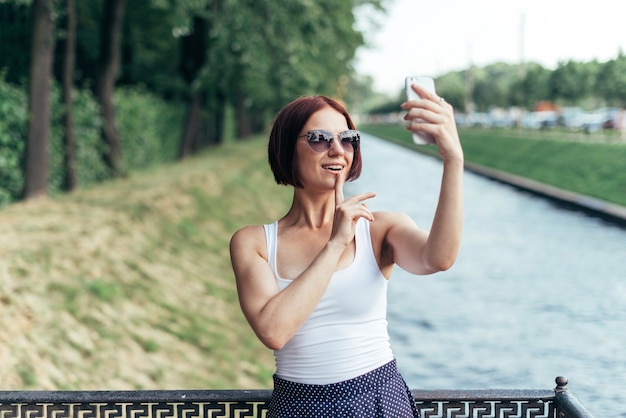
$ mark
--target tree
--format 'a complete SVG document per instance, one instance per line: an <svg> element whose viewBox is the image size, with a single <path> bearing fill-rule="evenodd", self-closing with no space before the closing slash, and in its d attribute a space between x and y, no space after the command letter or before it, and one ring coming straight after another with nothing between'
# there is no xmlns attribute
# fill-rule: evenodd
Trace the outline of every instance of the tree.
<svg viewBox="0 0 626 418"><path fill-rule="evenodd" d="M54 50L54 37L53 0L34 0L32 4L32 13L33 17L31 59L29 85L29 105L30 115L26 145L24 179L24 199L31 199L45 196L47 192L49 139L50 132L51 107L50 102L53 58Z"/></svg>
<svg viewBox="0 0 626 418"><path fill-rule="evenodd" d="M76 29L76 14L74 0L65 0L66 22L65 26L66 30L64 46L64 57L62 77L62 98L64 106L64 166L65 170L64 181L64 189L69 191L74 190L77 186L76 161L73 117L72 110L73 75L74 71L75 59Z"/></svg>
<svg viewBox="0 0 626 418"><path fill-rule="evenodd" d="M528 109L532 109L537 102L548 99L550 97L548 85L551 71L546 69L539 64L535 63L526 63L525 68L524 75L510 86L510 103L515 106L519 106Z"/></svg>
<svg viewBox="0 0 626 418"><path fill-rule="evenodd" d="M597 86L596 90L610 103L622 107L626 106L626 56L621 50L617 58L607 62L602 66L597 79Z"/></svg>
<svg viewBox="0 0 626 418"><path fill-rule="evenodd" d="M207 18L203 16L195 16L193 20L192 32L181 38L182 49L180 66L183 78L189 87L190 100L188 104L187 116L181 140L181 145L179 155L179 159L184 159L191 153L193 149L198 147L201 125L201 116L205 101L205 93L197 80L201 71L205 64L207 59L207 44L208 28L210 24Z"/></svg>
<svg viewBox="0 0 626 418"><path fill-rule="evenodd" d="M104 159L115 176L123 173L120 138L115 123L115 108L113 98L116 80L120 69L120 47L123 21L127 0L106 0L104 4L103 18L101 24L101 33L99 63L96 76L95 94L100 103L103 121L103 138L106 145Z"/></svg>
<svg viewBox="0 0 626 418"><path fill-rule="evenodd" d="M467 74L470 70L465 71L451 72L436 79L437 93L453 106L456 109L468 111L470 107L466 100L466 93L469 89L467 85L469 75Z"/></svg>
<svg viewBox="0 0 626 418"><path fill-rule="evenodd" d="M190 149L201 147L205 144L218 143L222 140L227 105L234 109L237 135L242 137L261 130L278 109L297 95L310 94L326 94L341 99L346 95L346 82L352 75L351 63L357 47L364 43L362 34L355 29L354 2L337 2L332 0L296 1L281 4L268 0L206 0L195 2L180 2L178 10L187 12L190 21L189 30L181 40L183 77L188 87L189 113L181 147L181 157ZM198 118L203 114L209 129L204 129ZM203 44L206 49L204 54L197 50ZM379 5L380 1L359 2Z"/></svg>
<svg viewBox="0 0 626 418"><path fill-rule="evenodd" d="M29 71L30 55L23 53L31 48L32 28L31 22L32 14L32 8L29 3L21 2L16 0L10 1L0 1L0 70L5 81L13 83L21 83L27 78Z"/></svg>
<svg viewBox="0 0 626 418"><path fill-rule="evenodd" d="M563 99L565 103L573 105L579 102L590 94L595 83L595 75L590 66L576 61L571 60L564 63L560 63L556 69L550 74L549 85L551 97L552 100Z"/></svg>
<svg viewBox="0 0 626 418"><path fill-rule="evenodd" d="M365 43L362 34L355 29L354 5L371 4L375 7L380 7L381 1L347 1L319 0L315 2L295 1L284 4L266 0L260 1L242 0L237 11L225 8L224 16L231 16L228 46L231 66L226 78L230 100L235 103L238 122L252 124L252 131L258 130L268 120L288 101L299 95L310 94L327 94L343 100L347 93L347 82L353 75L351 64L357 48ZM238 133L246 132L246 127L239 126ZM228 2L227 7L233 7L233 2Z"/></svg>
<svg viewBox="0 0 626 418"><path fill-rule="evenodd" d="M493 106L502 107L507 107L509 104L509 94L510 88L517 76L517 66L500 62L486 66L480 69L476 69L473 73L474 86L473 91L473 99L478 109L484 111Z"/></svg>

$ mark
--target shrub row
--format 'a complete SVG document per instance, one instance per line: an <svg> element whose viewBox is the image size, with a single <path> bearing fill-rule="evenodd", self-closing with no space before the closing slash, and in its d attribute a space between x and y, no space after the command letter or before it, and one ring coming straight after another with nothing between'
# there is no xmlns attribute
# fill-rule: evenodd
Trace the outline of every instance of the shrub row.
<svg viewBox="0 0 626 418"><path fill-rule="evenodd" d="M174 160L177 156L185 107L171 102L167 102L142 88L117 88L115 97L116 105L116 123L121 139L123 166L129 171L140 170L161 163ZM20 199L24 182L23 168L28 119L28 100L26 86L17 86L0 80L0 207ZM108 179L111 175L102 158L105 146L100 136L102 122L97 101L88 89L75 89L73 96L73 113L78 185L82 187ZM50 137L48 194L53 195L61 191L64 177L63 110L59 86L54 84L52 98L52 115Z"/></svg>

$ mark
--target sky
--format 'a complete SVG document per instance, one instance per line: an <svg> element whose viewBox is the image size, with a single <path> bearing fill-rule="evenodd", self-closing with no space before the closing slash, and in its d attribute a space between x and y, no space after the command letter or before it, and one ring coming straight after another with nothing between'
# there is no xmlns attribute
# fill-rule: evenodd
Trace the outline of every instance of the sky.
<svg viewBox="0 0 626 418"><path fill-rule="evenodd" d="M356 72L373 76L375 90L395 96L400 92L406 75L436 76L467 68L472 64L480 67L498 62L514 63L534 61L550 69L556 68L559 62L571 60L586 62L596 59L601 62L616 58L620 49L626 53L626 0L596 0L589 2L564 0L387 0L387 14L372 13L371 9L362 8L357 15L357 28L363 31L368 46L357 49Z"/></svg>

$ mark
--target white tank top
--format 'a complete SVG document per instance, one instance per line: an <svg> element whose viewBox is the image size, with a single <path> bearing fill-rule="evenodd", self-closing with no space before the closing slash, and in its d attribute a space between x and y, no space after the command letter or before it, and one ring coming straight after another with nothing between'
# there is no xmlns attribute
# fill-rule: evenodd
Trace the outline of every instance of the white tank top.
<svg viewBox="0 0 626 418"><path fill-rule="evenodd" d="M308 384L329 384L351 379L373 370L393 360L393 354L390 347L386 316L388 281L380 271L373 252L368 221L361 218L357 223L355 236L356 250L354 259L350 266L334 273L322 298L306 322L281 350L274 350L276 365L276 376L286 380ZM276 260L277 238L277 222L264 226L268 251L268 260L281 290L285 289L292 281L278 277Z"/></svg>

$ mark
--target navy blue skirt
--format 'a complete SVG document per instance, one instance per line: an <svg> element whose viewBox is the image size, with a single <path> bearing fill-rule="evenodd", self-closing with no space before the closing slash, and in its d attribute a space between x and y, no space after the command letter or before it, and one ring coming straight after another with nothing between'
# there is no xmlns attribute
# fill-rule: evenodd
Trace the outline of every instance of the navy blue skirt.
<svg viewBox="0 0 626 418"><path fill-rule="evenodd" d="M396 361L394 360L385 365L361 376L341 382L325 385L313 385L297 383L285 380L274 375L274 389L269 405L267 418L324 417L348 417L405 418L418 418L420 415L409 388L397 369Z"/></svg>

